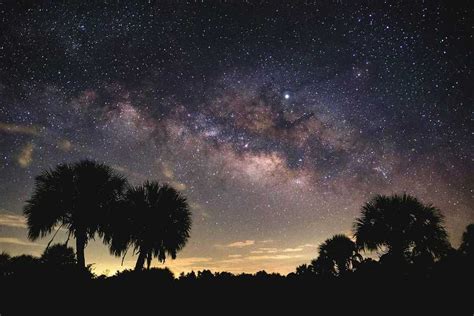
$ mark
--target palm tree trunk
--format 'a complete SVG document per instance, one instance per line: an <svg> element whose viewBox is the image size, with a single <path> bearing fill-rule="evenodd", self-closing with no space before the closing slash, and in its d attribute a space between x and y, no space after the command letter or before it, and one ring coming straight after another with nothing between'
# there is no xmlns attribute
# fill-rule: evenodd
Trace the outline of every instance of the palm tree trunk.
<svg viewBox="0 0 474 316"><path fill-rule="evenodd" d="M139 271L143 270L143 268L147 254L145 251L142 251L140 250L137 261L135 267L134 271Z"/></svg>
<svg viewBox="0 0 474 316"><path fill-rule="evenodd" d="M149 252L146 259L147 263L147 268L149 271L150 267L152 258L152 256L151 252Z"/></svg>
<svg viewBox="0 0 474 316"><path fill-rule="evenodd" d="M84 268L85 268L85 254L84 252L86 240L85 234L78 234L76 237L76 249L77 263L79 267Z"/></svg>

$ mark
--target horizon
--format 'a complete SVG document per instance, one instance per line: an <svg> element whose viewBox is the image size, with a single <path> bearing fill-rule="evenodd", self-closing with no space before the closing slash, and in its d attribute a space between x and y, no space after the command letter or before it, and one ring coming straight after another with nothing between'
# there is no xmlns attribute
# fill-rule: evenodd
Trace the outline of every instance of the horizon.
<svg viewBox="0 0 474 316"><path fill-rule="evenodd" d="M187 198L193 217L190 239L175 260L167 259L164 265L154 260L152 266L169 268L175 273L203 270L254 273L261 270L286 274L317 257L318 246L336 233L352 237L352 226L363 205L375 195L407 193L442 210L451 245L457 249L466 226L474 221L473 173L472 74L472 9L443 4L402 1L389 6L381 4L350 4L327 1L317 4L179 4L92 4L2 3L0 68L0 253L41 255L51 236L33 241L28 240L23 209L34 189L34 178L44 170L86 158L105 163L127 177L132 185L139 185L148 179L171 184ZM121 267L122 258L112 256L98 237L85 248L86 264L93 263L97 274L132 268L137 258L130 251ZM66 241L67 232L61 231L53 243Z"/></svg>

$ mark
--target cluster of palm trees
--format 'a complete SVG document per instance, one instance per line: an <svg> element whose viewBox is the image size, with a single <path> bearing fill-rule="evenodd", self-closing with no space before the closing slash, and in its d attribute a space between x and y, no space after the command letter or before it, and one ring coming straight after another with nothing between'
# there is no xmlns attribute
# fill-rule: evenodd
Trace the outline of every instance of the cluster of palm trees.
<svg viewBox="0 0 474 316"><path fill-rule="evenodd" d="M384 253L380 258L381 263L399 269L415 263L432 263L448 254L451 249L447 233L443 225L443 216L437 208L431 205L425 205L416 198L406 194L389 196L377 195L362 207L361 216L355 220L352 239L345 235L336 235L322 243L319 248L319 256L308 265L300 265L295 273L301 275L306 273L324 276L340 276L345 274L349 271L357 268L363 261L360 251L378 251ZM470 224L464 236L460 251L472 255L472 243L474 231L474 225ZM369 257L365 262L374 262Z"/></svg>
<svg viewBox="0 0 474 316"><path fill-rule="evenodd" d="M130 186L126 178L107 165L88 160L84 160L73 164L61 164L51 170L45 171L36 177L34 191L23 210L27 219L28 239L35 240L50 234L55 230L54 237L60 229L65 229L68 233L67 245L70 236L75 238L77 263L82 268L86 267L84 250L89 240L98 235L109 247L111 253L117 256L124 256L131 247L138 256L135 270L142 270L146 262L149 269L153 256L163 263L168 255L174 259L176 255L185 245L189 237L191 226L191 212L185 197L171 186L148 181L139 186Z"/></svg>
<svg viewBox="0 0 474 316"><path fill-rule="evenodd" d="M186 244L189 237L191 225L191 212L185 197L171 186L148 181L138 187L129 185L126 178L106 165L88 160L71 164L60 164L54 169L45 171L36 177L34 192L24 208L28 229L28 236L32 241L56 231L45 250L45 258L60 257L70 237L74 237L76 244L76 261L79 267L86 268L84 250L89 240L99 236L114 256L125 256L130 248L138 255L135 270L149 269L153 258L163 262L169 257L175 259L177 254ZM319 246L319 256L308 265L300 265L295 273L325 276L342 276L366 263L371 263L372 259L363 259L360 252L364 250L381 252L380 263L399 268L415 263L429 264L438 260L452 250L443 222L444 218L439 209L431 205L425 205L413 196L405 194L388 196L378 195L362 206L361 216L354 221L353 238L339 234L327 240ZM464 236L459 252L470 259L474 252L474 225L470 224ZM64 248L48 247L60 229L68 231L68 237Z"/></svg>

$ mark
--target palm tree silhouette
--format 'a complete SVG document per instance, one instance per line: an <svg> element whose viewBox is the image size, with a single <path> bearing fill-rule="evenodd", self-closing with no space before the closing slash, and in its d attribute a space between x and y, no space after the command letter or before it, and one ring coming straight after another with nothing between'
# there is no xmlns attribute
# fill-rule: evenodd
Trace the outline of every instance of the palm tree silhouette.
<svg viewBox="0 0 474 316"><path fill-rule="evenodd" d="M189 237L191 225L191 213L185 197L172 187L166 184L161 185L157 182L146 182L140 186L130 188L125 194L120 213L112 221L108 231L105 235L106 240L109 244L111 253L117 256L124 255L131 246L138 255L135 270L142 270L146 260L148 270L154 256L161 262L165 262L167 255L175 260L177 254L185 245Z"/></svg>
<svg viewBox="0 0 474 316"><path fill-rule="evenodd" d="M387 249L386 256L395 262L409 262L415 257L429 255L434 259L442 256L450 247L447 237L447 233L443 225L443 217L439 210L431 205L424 205L416 198L406 194L389 196L377 195L362 207L362 215L356 219L354 226L354 234L357 246L361 249L375 250L382 249Z"/></svg>
<svg viewBox="0 0 474 316"><path fill-rule="evenodd" d="M355 243L348 237L342 234L338 234L328 239L324 243L319 246L319 256L315 263L320 264L324 263L330 270L333 275L344 275L359 262L363 259L359 254Z"/></svg>
<svg viewBox="0 0 474 316"><path fill-rule="evenodd" d="M72 164L61 164L51 170L43 171L35 180L35 187L32 196L27 202L24 208L24 214L27 218L28 234L29 239L34 240L49 234L58 226L66 229L76 240L76 246L77 262L79 266L85 268L85 261L84 250L89 239L94 237L96 233L101 234L113 207L122 194L127 182L124 177L115 173L113 169L106 165L87 160Z"/></svg>

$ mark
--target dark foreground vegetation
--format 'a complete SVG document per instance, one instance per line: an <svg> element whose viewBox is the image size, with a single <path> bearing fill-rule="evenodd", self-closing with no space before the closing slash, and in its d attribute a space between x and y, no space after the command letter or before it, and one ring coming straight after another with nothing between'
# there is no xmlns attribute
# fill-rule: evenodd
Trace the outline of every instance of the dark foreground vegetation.
<svg viewBox="0 0 474 316"><path fill-rule="evenodd" d="M176 276L167 269L152 268L139 271L128 270L109 277L95 276L87 270L79 269L72 259L72 249L58 244L50 248L56 257L52 258L45 253L41 258L22 256L9 258L4 253L1 258L2 315L50 315L54 314L69 315L96 315L102 313L109 315L138 314L145 312L152 315L167 312L186 313L253 314L260 311L266 315L271 312L285 312L291 315L305 315L309 309L320 311L311 313L318 315L334 315L351 312L355 315L387 315L391 314L406 315L471 315L473 310L472 289L472 260L458 251L453 252L431 266L406 265L404 269L368 259L361 262L357 269L352 270L341 276L322 276L302 268L286 276L263 272L235 275L225 272L213 273L207 270Z"/></svg>
<svg viewBox="0 0 474 316"><path fill-rule="evenodd" d="M160 314L170 311L180 314L185 312L204 313L217 312L221 314L286 312L292 315L307 314L371 314L472 315L474 308L472 296L474 282L474 224L468 225L458 249L451 247L443 222L441 211L409 195L376 196L362 206L361 215L355 219L352 238L345 235L335 235L321 244L314 260L295 268L295 272L285 276L263 272L234 275L227 272L212 272L207 270L175 276L170 270L150 267L153 257L164 263L167 257L174 259L190 237L191 213L185 197L170 186L148 181L137 187L129 186L125 178L107 166L89 161L84 161L71 165L61 165L37 177L35 191L25 207L29 238L33 240L47 235L60 228L66 229L76 241L76 250L67 245L69 239L63 244L52 244L55 234L40 258L27 255L12 257L5 253L0 254L0 315L21 315L34 313L39 315L130 314L134 315L146 311L151 314ZM91 265L86 265L85 250L88 241L98 235L108 245L111 254L123 257L130 248L138 257L134 270L123 271L109 277L93 275Z"/></svg>

